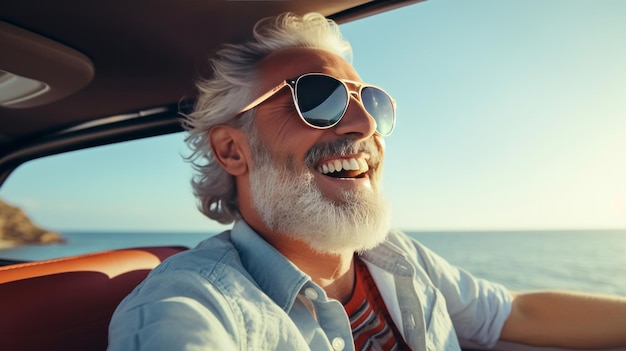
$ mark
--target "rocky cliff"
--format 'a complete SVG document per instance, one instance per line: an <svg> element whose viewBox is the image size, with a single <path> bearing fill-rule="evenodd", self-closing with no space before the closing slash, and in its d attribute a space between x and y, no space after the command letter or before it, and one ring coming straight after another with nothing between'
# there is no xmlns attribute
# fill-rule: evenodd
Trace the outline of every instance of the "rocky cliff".
<svg viewBox="0 0 626 351"><path fill-rule="evenodd" d="M35 225L20 208L12 206L1 200L0 201L0 248L3 248L28 244L45 244L60 243L64 242L64 238L60 234L43 229Z"/></svg>

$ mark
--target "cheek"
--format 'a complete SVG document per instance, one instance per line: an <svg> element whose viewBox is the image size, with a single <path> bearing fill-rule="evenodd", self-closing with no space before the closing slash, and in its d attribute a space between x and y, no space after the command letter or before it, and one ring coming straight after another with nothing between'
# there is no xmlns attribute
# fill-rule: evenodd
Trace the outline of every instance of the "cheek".
<svg viewBox="0 0 626 351"><path fill-rule="evenodd" d="M304 156L309 149L318 142L323 132L309 127L302 123L297 116L292 116L288 119L281 119L277 120L273 123L269 120L263 125L258 127L259 135L260 139L272 153L282 155L293 155L294 160L303 160Z"/></svg>
<svg viewBox="0 0 626 351"><path fill-rule="evenodd" d="M275 104L268 108L259 109L255 120L258 132L261 139L267 145L284 143L292 137L300 133L300 124L299 117L290 104Z"/></svg>
<svg viewBox="0 0 626 351"><path fill-rule="evenodd" d="M274 159L284 161L288 158L292 161L291 167L300 168L297 164L303 164L305 156L312 146L321 141L329 130L320 130L309 127L302 121L295 110L290 98L288 101L281 101L272 104L268 104L258 108L255 121L257 128L260 140L271 153Z"/></svg>

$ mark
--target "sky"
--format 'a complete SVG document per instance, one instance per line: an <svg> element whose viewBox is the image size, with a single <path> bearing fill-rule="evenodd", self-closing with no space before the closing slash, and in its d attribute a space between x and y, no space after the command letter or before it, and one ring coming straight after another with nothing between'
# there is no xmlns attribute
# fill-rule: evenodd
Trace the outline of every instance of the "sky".
<svg viewBox="0 0 626 351"><path fill-rule="evenodd" d="M626 229L626 0L555 0L501 1L431 0L341 26L344 35L354 47L354 65L363 80L386 89L399 104L396 131L386 139L384 189L392 210L393 226L413 231L471 230ZM39 225L58 230L139 230L216 231L224 228L198 214L188 181L193 171L180 157L186 150L180 134L38 160L18 168L0 190L0 197L24 208Z"/></svg>

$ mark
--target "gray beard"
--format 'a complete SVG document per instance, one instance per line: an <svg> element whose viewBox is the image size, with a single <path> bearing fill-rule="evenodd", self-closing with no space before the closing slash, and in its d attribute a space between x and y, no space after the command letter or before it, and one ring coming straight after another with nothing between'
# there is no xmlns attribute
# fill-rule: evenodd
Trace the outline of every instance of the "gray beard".
<svg viewBox="0 0 626 351"><path fill-rule="evenodd" d="M289 159L282 163L273 160L269 150L253 136L251 141L254 166L250 175L252 202L264 223L270 230L304 242L316 252L327 254L334 254L348 250L360 252L373 248L385 240L390 227L390 222L388 205L380 192L373 189L360 189L339 193L340 202L335 202L325 198L314 182L313 174L309 171L299 174L293 170L293 160Z"/></svg>

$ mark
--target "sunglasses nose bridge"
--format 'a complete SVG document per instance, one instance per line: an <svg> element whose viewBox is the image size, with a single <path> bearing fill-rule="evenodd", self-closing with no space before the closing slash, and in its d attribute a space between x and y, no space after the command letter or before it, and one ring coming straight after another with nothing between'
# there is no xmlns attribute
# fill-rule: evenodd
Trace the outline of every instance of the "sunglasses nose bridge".
<svg viewBox="0 0 626 351"><path fill-rule="evenodd" d="M348 90L348 95L349 93L348 100L348 104L351 102L349 101L353 99L352 98L358 102L358 103L363 104L362 101L360 94L358 91Z"/></svg>
<svg viewBox="0 0 626 351"><path fill-rule="evenodd" d="M363 100L361 92L361 88L357 90L348 90L349 94L349 100L352 100L352 97L363 109L364 110L370 115L370 111L368 111ZM350 101L348 101L349 105Z"/></svg>

